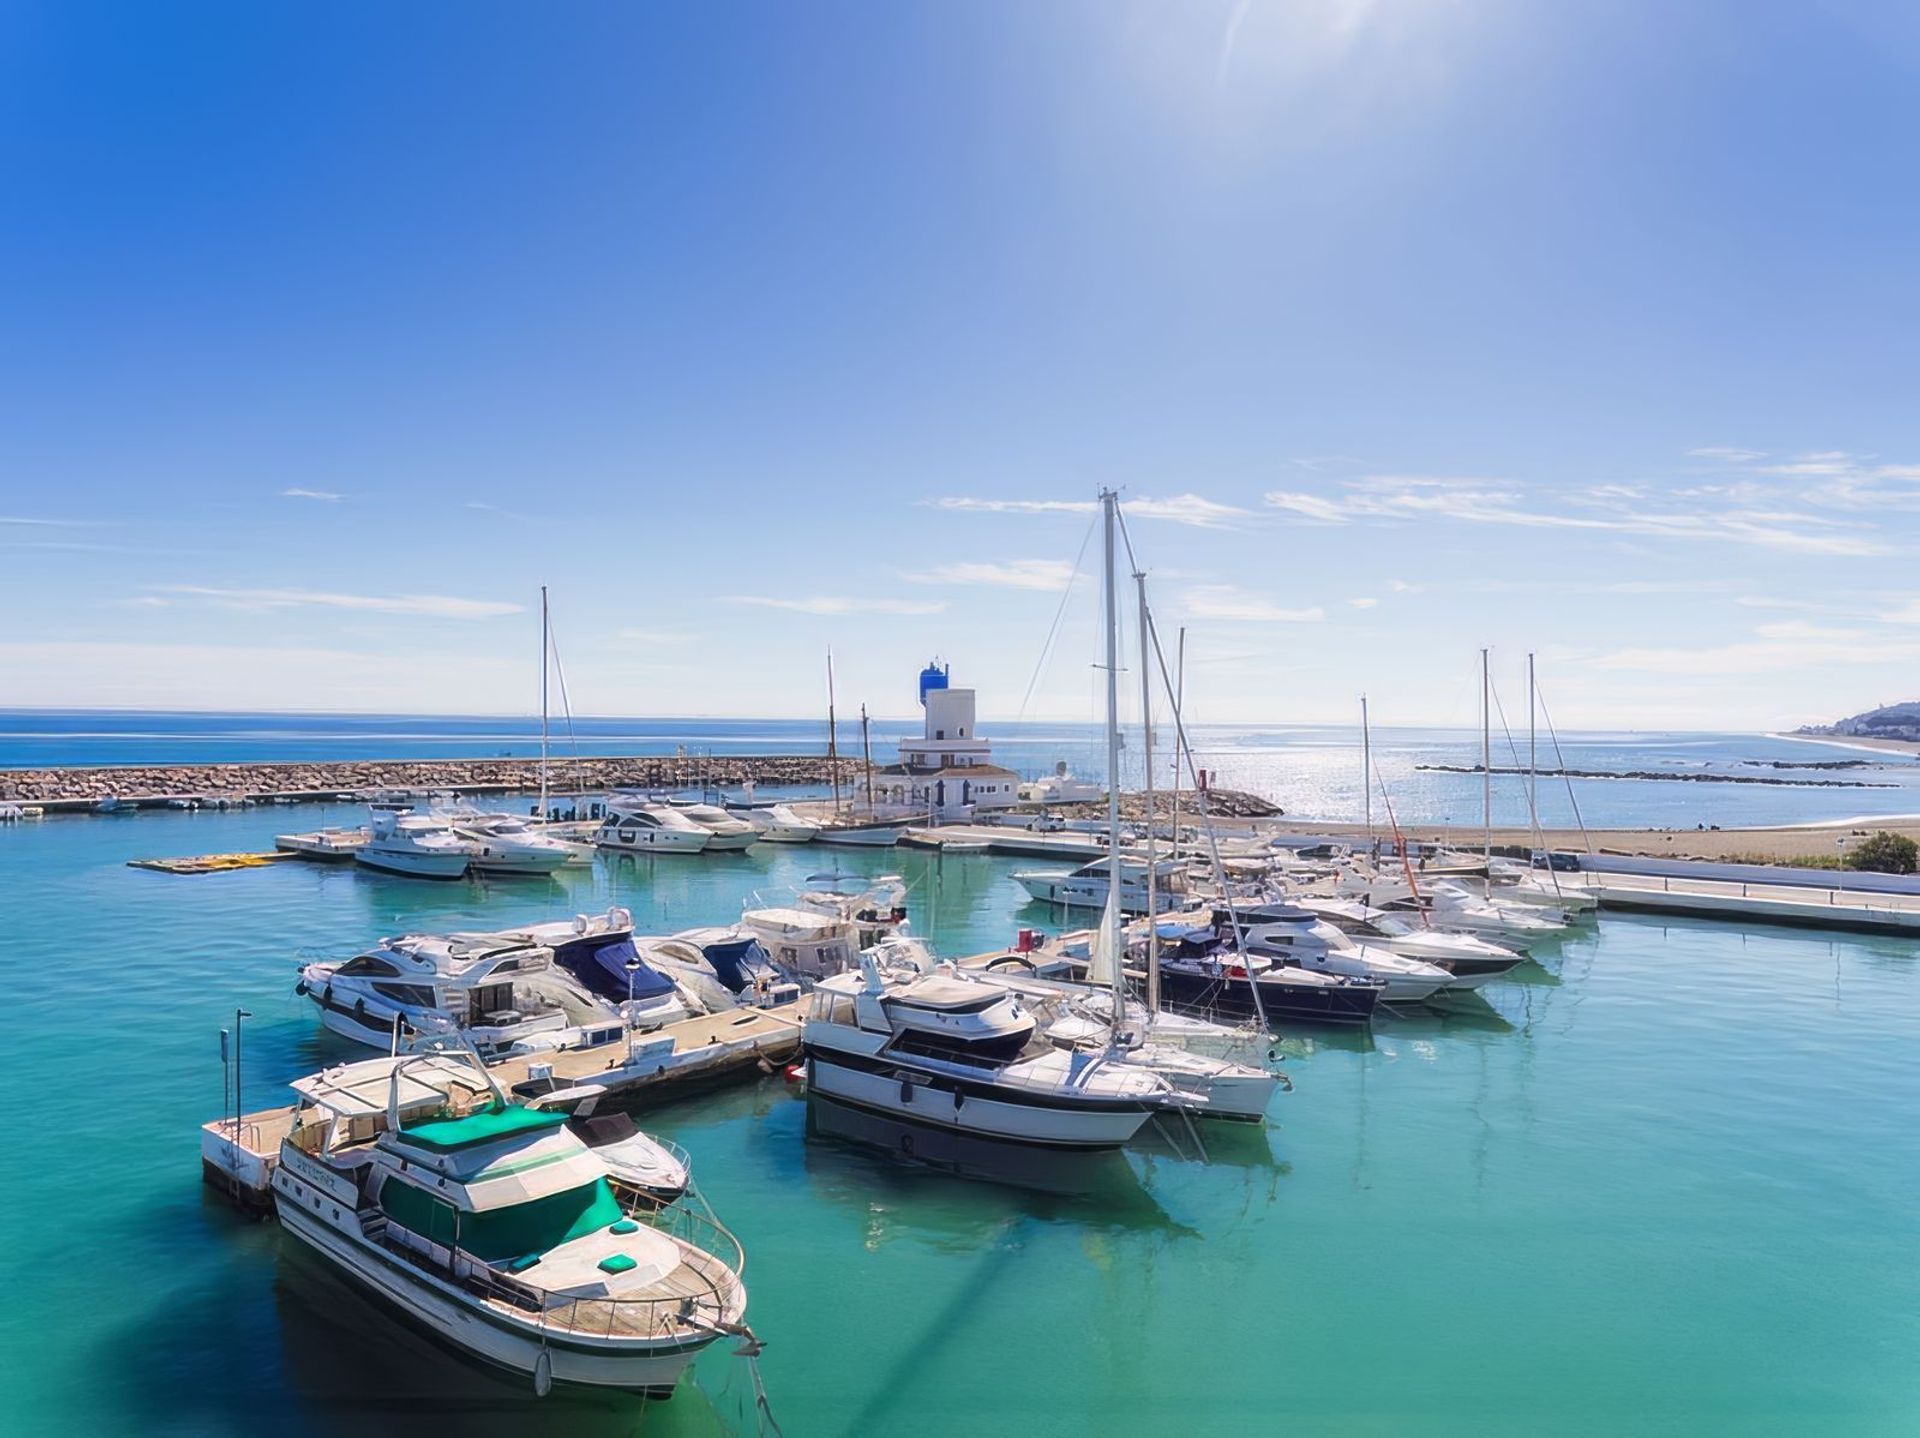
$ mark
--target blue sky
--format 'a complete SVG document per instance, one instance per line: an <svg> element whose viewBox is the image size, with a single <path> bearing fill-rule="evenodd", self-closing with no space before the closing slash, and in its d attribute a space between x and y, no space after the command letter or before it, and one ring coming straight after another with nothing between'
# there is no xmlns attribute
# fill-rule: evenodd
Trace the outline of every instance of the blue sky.
<svg viewBox="0 0 1920 1438"><path fill-rule="evenodd" d="M1292 3L1077 4L10 6L0 11L0 260L6 270L0 387L0 703L516 712L534 703L537 585L549 583L576 708L595 713L801 715L820 705L823 650L836 649L843 700L902 715L924 657L944 654L994 717L1078 717L1091 707L1094 597L1082 568L1049 663L1038 663L1101 483L1121 487L1164 625L1188 625L1195 718L1344 721L1365 689L1386 722L1471 722L1477 648L1490 644L1509 696L1530 649L1563 724L1777 727L1920 694L1920 414L1913 403L1920 336L1920 16L1898 4L1296 0Z"/></svg>

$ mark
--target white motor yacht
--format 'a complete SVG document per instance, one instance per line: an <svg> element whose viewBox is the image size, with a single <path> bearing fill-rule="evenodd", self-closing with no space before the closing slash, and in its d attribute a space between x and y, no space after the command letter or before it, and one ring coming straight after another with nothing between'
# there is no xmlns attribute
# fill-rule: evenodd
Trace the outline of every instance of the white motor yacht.
<svg viewBox="0 0 1920 1438"><path fill-rule="evenodd" d="M1356 885L1369 904L1391 912L1419 915L1423 910L1431 927L1447 931L1470 933L1511 948L1523 950L1529 944L1564 932L1568 924L1540 907L1481 898L1451 879L1421 884L1417 893L1402 880L1379 880L1367 885L1356 875L1346 881L1350 893Z"/></svg>
<svg viewBox="0 0 1920 1438"><path fill-rule="evenodd" d="M759 940L768 959L782 972L814 980L855 967L862 947L859 927L854 921L817 910L793 906L743 907L739 926Z"/></svg>
<svg viewBox="0 0 1920 1438"><path fill-rule="evenodd" d="M788 805L782 803L765 806L729 807L727 813L753 826L762 841L773 843L805 843L813 841L820 831L820 826L803 818Z"/></svg>
<svg viewBox="0 0 1920 1438"><path fill-rule="evenodd" d="M475 872L514 875L550 875L574 859L569 846L541 832L525 819L514 815L478 814L457 816L451 821L454 833L472 846L470 866Z"/></svg>
<svg viewBox="0 0 1920 1438"><path fill-rule="evenodd" d="M557 969L632 1029L649 1030L689 1017L692 1011L670 979L649 967L636 949L630 912L617 906L600 915L539 923L490 935L496 940L540 945L549 952Z"/></svg>
<svg viewBox="0 0 1920 1438"><path fill-rule="evenodd" d="M593 1089L571 1111L566 1127L588 1146L607 1169L610 1177L659 1204L670 1204L682 1198L691 1183L691 1164L686 1152L677 1145L642 1132L625 1111L595 1112L604 1091ZM569 1093L562 1090L529 1107L547 1108L564 1106Z"/></svg>
<svg viewBox="0 0 1920 1438"><path fill-rule="evenodd" d="M1105 910L1110 882L1110 860L1102 858L1070 871L1057 870L1017 872L1014 877L1036 901L1072 909ZM1157 860L1153 866L1153 909L1163 913L1181 907L1189 901L1188 872L1184 860ZM1120 907L1125 914L1146 914L1149 909L1148 865L1141 859L1122 857Z"/></svg>
<svg viewBox="0 0 1920 1438"><path fill-rule="evenodd" d="M715 1221L682 1207L666 1208L612 1179L607 1164L567 1126L567 1115L513 1104L484 1067L453 1055L419 1053L349 1064L294 1082L299 1101L270 1180L281 1226L400 1311L471 1357L527 1377L538 1395L557 1383L667 1397L700 1350L728 1334L742 1335L746 1298L739 1245Z"/></svg>
<svg viewBox="0 0 1920 1438"><path fill-rule="evenodd" d="M605 1019L610 1012L563 973L554 972L550 951L515 935L458 934L449 936L411 935L383 940L379 946L341 963L315 962L302 966L296 990L317 1005L324 1026L344 1037L383 1049L416 1034L462 1033L481 1051L500 1052L540 1034L561 1045L575 1027Z"/></svg>
<svg viewBox="0 0 1920 1438"><path fill-rule="evenodd" d="M856 947L865 949L906 928L909 919L906 906L907 886L902 876L892 874L871 876L844 873L837 871L807 875L796 892L795 903L802 909L841 919L855 926Z"/></svg>
<svg viewBox="0 0 1920 1438"><path fill-rule="evenodd" d="M1349 977L1376 980L1385 984L1381 999L1389 1003L1425 1001L1453 984L1452 974L1434 964L1397 955L1386 949L1358 944L1308 910L1285 902L1236 908L1239 929L1248 952L1269 955L1306 970Z"/></svg>
<svg viewBox="0 0 1920 1438"><path fill-rule="evenodd" d="M825 1098L894 1118L997 1141L1086 1150L1118 1147L1129 1141L1157 1110L1189 1104L1161 1077L1109 1053L1057 1048L1039 1034L1035 1015L1007 989L960 979L953 973L883 975L875 959L865 955L859 971L824 979L813 992L803 1033L808 1096Z"/></svg>
<svg viewBox="0 0 1920 1438"><path fill-rule="evenodd" d="M708 832L710 836L704 852L743 850L759 840L762 834L751 824L716 805L694 802L674 801L671 808Z"/></svg>
<svg viewBox="0 0 1920 1438"><path fill-rule="evenodd" d="M366 842L354 851L355 862L373 869L412 877L454 879L465 875L473 853L470 845L453 833L443 820L402 809L373 809Z"/></svg>
<svg viewBox="0 0 1920 1438"><path fill-rule="evenodd" d="M742 1008L770 1008L798 1001L800 986L774 969L759 937L744 925L737 927L712 926L692 929L662 938L636 938L633 945L648 967L672 983L690 1010L714 1015Z"/></svg>
<svg viewBox="0 0 1920 1438"><path fill-rule="evenodd" d="M667 804L616 802L595 833L595 844L602 849L618 852L643 853L694 853L704 851L713 839L712 833Z"/></svg>
<svg viewBox="0 0 1920 1438"><path fill-rule="evenodd" d="M1526 956L1467 933L1450 932L1425 926L1416 915L1397 914L1371 908L1356 900L1302 897L1294 901L1343 933L1372 947L1384 948L1403 957L1418 959L1447 970L1454 978L1453 988L1477 988L1527 962Z"/></svg>

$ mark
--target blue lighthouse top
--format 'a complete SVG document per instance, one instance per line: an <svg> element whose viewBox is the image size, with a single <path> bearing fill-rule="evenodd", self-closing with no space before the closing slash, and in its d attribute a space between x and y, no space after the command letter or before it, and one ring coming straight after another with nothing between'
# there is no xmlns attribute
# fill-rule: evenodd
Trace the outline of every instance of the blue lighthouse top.
<svg viewBox="0 0 1920 1438"><path fill-rule="evenodd" d="M930 662L921 672L919 678L919 701L924 707L929 690L944 690L949 686L948 667L941 665L937 659Z"/></svg>

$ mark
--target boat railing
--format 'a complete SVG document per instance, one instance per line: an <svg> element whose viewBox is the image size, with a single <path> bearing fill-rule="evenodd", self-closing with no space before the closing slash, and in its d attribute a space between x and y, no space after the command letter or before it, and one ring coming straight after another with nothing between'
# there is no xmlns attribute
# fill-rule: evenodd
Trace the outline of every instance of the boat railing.
<svg viewBox="0 0 1920 1438"><path fill-rule="evenodd" d="M640 1296L576 1296L543 1290L457 1248L449 1248L388 1220L375 1240L387 1250L484 1301L516 1311L540 1327L589 1336L667 1339L726 1328L738 1321L744 1306L744 1251L736 1238L710 1215L678 1204L665 1211L636 1206L624 1206L628 1217L677 1239L683 1244L680 1263L660 1285L667 1291Z"/></svg>

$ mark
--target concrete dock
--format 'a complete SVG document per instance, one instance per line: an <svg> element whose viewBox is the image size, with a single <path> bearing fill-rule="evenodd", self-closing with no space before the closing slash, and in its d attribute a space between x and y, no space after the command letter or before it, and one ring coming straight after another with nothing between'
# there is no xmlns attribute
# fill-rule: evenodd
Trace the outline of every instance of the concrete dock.
<svg viewBox="0 0 1920 1438"><path fill-rule="evenodd" d="M1620 873L1582 875L1604 911L1628 911L1739 922L1758 922L1876 933L1920 936L1920 894L1850 891L1841 886L1821 887Z"/></svg>
<svg viewBox="0 0 1920 1438"><path fill-rule="evenodd" d="M700 1092L774 1072L799 1054L802 1021L797 1004L775 1009L748 1009L687 1019L633 1037L631 1061L626 1040L588 1048L515 1056L487 1066L502 1088L530 1106L571 1110L592 1095L606 1108L635 1112ZM291 1130L294 1107L280 1106L205 1123L201 1131L202 1178L249 1212L271 1209L270 1181L282 1142Z"/></svg>

